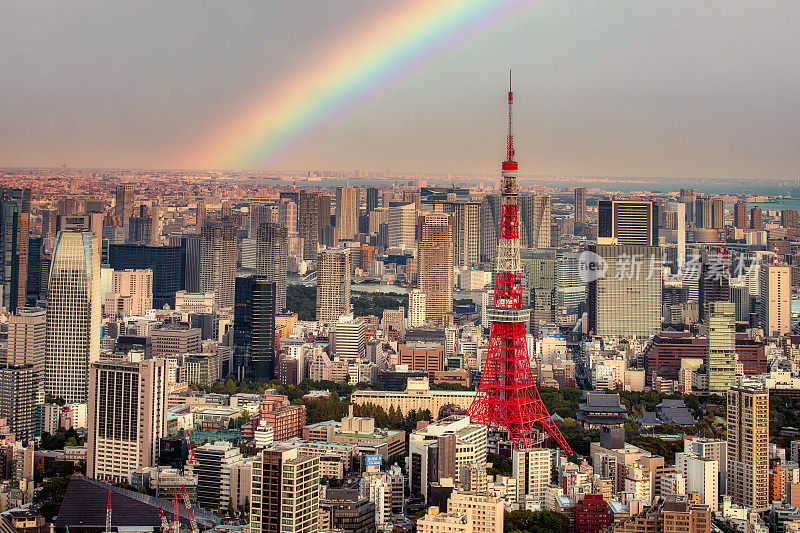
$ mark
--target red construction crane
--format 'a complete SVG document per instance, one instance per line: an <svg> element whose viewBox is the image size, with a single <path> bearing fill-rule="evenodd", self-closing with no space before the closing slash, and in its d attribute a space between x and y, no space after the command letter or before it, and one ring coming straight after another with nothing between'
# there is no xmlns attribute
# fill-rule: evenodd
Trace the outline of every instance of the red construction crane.
<svg viewBox="0 0 800 533"><path fill-rule="evenodd" d="M189 498L186 490L185 485L182 484L182 496L190 521L192 533L199 533L194 513L191 502Z"/></svg>
<svg viewBox="0 0 800 533"><path fill-rule="evenodd" d="M162 507L159 507L158 511L160 516L162 533L170 533L170 527L164 511Z"/></svg>
<svg viewBox="0 0 800 533"><path fill-rule="evenodd" d="M185 437L186 437L190 455L189 459L188 464L192 465L196 464L195 453L193 448L191 442L188 429L185 429Z"/></svg>
<svg viewBox="0 0 800 533"><path fill-rule="evenodd" d="M111 502L112 492L109 488L108 495L107 503L106 520L106 532L111 533L111 527L112 511Z"/></svg>
<svg viewBox="0 0 800 533"><path fill-rule="evenodd" d="M518 209L518 188L516 176L518 169L513 142L513 96L509 72L507 158L502 164L501 192L502 196L499 242L493 307L487 310L491 325L491 331L487 358L478 390L468 412L472 420L490 427L505 430L517 449L531 448L535 422L540 424L568 454L572 451L542 402L532 375L528 353L525 324L529 321L530 309L523 308Z"/></svg>
<svg viewBox="0 0 800 533"><path fill-rule="evenodd" d="M179 504L179 496L176 488L174 491L174 499L173 522L173 533L180 533L180 527Z"/></svg>

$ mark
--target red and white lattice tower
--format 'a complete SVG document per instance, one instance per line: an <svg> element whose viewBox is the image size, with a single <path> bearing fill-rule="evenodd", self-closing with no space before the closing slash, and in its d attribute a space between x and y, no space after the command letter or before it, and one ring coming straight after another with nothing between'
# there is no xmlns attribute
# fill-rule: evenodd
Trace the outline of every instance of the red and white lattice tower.
<svg viewBox="0 0 800 533"><path fill-rule="evenodd" d="M502 165L501 193L502 197L497 266L493 307L488 309L491 331L487 358L483 368L481 383L469 410L470 420L495 428L505 430L517 449L531 448L534 425L538 421L543 427L568 454L573 452L544 406L532 376L526 341L526 325L531 311L523 306L518 210L518 187L516 177L518 168L513 147L513 94L509 76L507 156Z"/></svg>

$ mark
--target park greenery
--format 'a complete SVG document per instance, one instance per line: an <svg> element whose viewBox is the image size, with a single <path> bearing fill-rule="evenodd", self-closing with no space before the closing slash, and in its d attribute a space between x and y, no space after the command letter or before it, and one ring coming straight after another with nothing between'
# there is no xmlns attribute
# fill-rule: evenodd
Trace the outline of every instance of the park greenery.
<svg viewBox="0 0 800 533"><path fill-rule="evenodd" d="M381 318L385 309L396 309L408 306L408 295L391 295L379 294L373 295L362 293L351 297L354 316L361 316L374 315ZM291 285L287 287L287 300L286 307L297 313L299 320L308 321L316 321L316 286Z"/></svg>
<svg viewBox="0 0 800 533"><path fill-rule="evenodd" d="M567 533L569 525L569 518L564 514L553 511L539 511L517 510L504 513L504 533Z"/></svg>

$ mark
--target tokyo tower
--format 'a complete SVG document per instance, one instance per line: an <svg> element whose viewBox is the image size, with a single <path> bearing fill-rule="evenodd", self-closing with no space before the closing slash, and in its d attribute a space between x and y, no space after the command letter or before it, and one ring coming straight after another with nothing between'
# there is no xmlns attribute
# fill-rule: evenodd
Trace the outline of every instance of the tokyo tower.
<svg viewBox="0 0 800 533"><path fill-rule="evenodd" d="M534 424L538 421L544 428L568 454L572 451L542 402L531 371L527 347L525 323L529 320L530 310L523 307L518 210L518 187L516 177L518 169L513 144L513 95L509 73L507 155L502 165L501 191L502 195L500 228L493 308L487 310L491 331L487 358L483 368L481 383L468 412L472 421L494 428L506 430L515 447L521 449L531 447Z"/></svg>

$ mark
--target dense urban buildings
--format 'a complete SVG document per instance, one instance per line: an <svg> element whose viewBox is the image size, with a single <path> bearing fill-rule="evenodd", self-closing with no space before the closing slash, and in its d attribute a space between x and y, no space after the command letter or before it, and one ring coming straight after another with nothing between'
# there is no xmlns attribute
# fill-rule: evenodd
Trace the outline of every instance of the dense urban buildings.
<svg viewBox="0 0 800 533"><path fill-rule="evenodd" d="M776 179L774 185L716 179L673 181L582 176L540 176L531 168L518 183L512 130L500 182L497 176L354 170L260 171L7 168L0 172L0 306L0 529L41 533L103 527L110 492L111 530L161 527L176 499L181 530L204 532L422 531L436 533L523 531L709 533L713 530L784 533L800 528L800 421L795 404L800 395L800 331L796 298L800 287L800 238L796 180Z"/></svg>

